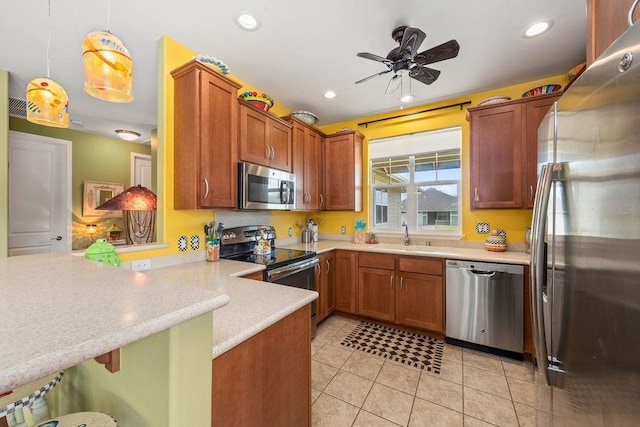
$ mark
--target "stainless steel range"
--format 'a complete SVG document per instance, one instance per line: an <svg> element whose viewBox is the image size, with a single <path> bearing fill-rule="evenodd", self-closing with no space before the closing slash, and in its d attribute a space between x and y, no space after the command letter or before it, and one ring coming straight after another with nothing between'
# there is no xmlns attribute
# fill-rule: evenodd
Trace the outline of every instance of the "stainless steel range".
<svg viewBox="0 0 640 427"><path fill-rule="evenodd" d="M276 231L272 226L258 225L251 225L223 229L219 237L221 241L220 257L224 259L247 262L265 265L263 281L314 291L316 290L315 278L318 261L316 253L311 251L275 248ZM266 239L271 249L270 254L264 255L259 253L254 254L257 245L261 239ZM311 310L312 338L316 334L316 304L314 300L311 304Z"/></svg>

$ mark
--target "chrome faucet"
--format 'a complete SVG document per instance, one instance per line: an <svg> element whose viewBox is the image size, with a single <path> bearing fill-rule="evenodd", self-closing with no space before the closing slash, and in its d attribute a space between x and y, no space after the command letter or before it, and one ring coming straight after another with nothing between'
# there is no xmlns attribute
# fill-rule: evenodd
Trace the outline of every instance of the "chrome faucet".
<svg viewBox="0 0 640 427"><path fill-rule="evenodd" d="M404 234L403 242L405 246L409 245L409 240L408 227L405 221L404 223L403 221L402 226L405 230L405 236Z"/></svg>

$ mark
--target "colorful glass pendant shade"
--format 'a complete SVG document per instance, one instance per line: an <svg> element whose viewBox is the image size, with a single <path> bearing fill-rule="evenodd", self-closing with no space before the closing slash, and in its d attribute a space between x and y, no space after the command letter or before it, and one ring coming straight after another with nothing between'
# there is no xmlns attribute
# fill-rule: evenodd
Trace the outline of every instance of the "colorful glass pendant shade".
<svg viewBox="0 0 640 427"><path fill-rule="evenodd" d="M85 72L85 91L94 97L113 102L124 103L133 101L133 63L130 55L122 41L108 31L97 31L89 34L83 39L82 50L83 64Z"/></svg>
<svg viewBox="0 0 640 427"><path fill-rule="evenodd" d="M27 111L27 120L34 123L47 126L65 128L69 127L69 115L68 110L69 102L68 97L64 89L56 82L48 78L37 78L30 81L27 87L26 93Z"/></svg>

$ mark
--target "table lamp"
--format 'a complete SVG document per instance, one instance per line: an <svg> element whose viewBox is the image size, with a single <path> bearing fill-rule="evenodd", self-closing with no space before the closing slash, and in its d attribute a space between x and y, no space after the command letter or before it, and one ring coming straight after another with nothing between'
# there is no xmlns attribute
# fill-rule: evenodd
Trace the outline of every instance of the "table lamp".
<svg viewBox="0 0 640 427"><path fill-rule="evenodd" d="M153 241L155 232L155 212L157 208L157 199L155 194L150 190L140 185L131 187L110 199L95 209L100 210L123 210L124 234L127 244L149 243Z"/></svg>

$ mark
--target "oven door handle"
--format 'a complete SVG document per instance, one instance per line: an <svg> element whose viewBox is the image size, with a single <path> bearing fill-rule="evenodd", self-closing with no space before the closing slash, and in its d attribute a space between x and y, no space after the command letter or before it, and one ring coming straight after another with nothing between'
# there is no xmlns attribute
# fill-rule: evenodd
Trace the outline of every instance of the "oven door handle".
<svg viewBox="0 0 640 427"><path fill-rule="evenodd" d="M267 281L272 282L279 279L309 268L312 268L319 263L318 257L308 260L288 265L268 271L267 272Z"/></svg>

